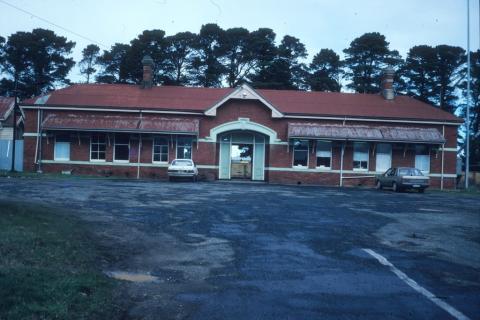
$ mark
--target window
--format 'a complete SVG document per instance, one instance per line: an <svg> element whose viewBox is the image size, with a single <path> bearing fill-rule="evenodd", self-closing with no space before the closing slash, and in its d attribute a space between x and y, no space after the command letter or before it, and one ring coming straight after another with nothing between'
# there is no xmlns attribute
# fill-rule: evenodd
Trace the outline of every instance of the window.
<svg viewBox="0 0 480 320"><path fill-rule="evenodd" d="M179 159L191 159L192 157L192 138L178 137L177 140L177 147L176 158Z"/></svg>
<svg viewBox="0 0 480 320"><path fill-rule="evenodd" d="M430 156L429 149L427 146L423 145L416 145L415 150L416 154L415 155L415 167L424 173L428 173L430 170Z"/></svg>
<svg viewBox="0 0 480 320"><path fill-rule="evenodd" d="M54 160L59 161L69 161L70 159L70 139L68 135L56 135L55 137L54 156Z"/></svg>
<svg viewBox="0 0 480 320"><path fill-rule="evenodd" d="M376 171L379 172L384 172L391 167L392 153L392 148L390 144L385 144L381 143L383 144L377 144L376 149Z"/></svg>
<svg viewBox="0 0 480 320"><path fill-rule="evenodd" d="M162 138L158 137L153 139L153 162L168 162L168 139L166 138Z"/></svg>
<svg viewBox="0 0 480 320"><path fill-rule="evenodd" d="M293 143L293 166L304 167L308 167L308 159L309 145L308 140L294 140Z"/></svg>
<svg viewBox="0 0 480 320"><path fill-rule="evenodd" d="M332 154L331 147L331 142L325 141L317 141L316 146L316 148L317 168L321 168L330 169L331 167L331 158Z"/></svg>
<svg viewBox="0 0 480 320"><path fill-rule="evenodd" d="M353 166L353 170L364 171L368 170L369 148L368 144L367 143L356 142L354 145Z"/></svg>
<svg viewBox="0 0 480 320"><path fill-rule="evenodd" d="M90 161L105 161L106 157L106 143L105 134L94 134L91 136L90 145Z"/></svg>
<svg viewBox="0 0 480 320"><path fill-rule="evenodd" d="M124 162L128 162L129 161L129 157L130 145L129 136L124 134L117 134L115 135L114 148L114 161Z"/></svg>

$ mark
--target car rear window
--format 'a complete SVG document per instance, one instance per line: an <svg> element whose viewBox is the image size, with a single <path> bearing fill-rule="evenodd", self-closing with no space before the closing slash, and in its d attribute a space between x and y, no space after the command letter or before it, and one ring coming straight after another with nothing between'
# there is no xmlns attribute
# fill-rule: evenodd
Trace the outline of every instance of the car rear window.
<svg viewBox="0 0 480 320"><path fill-rule="evenodd" d="M188 160L174 160L172 163L172 165L177 166L191 166L192 164L192 162Z"/></svg>
<svg viewBox="0 0 480 320"><path fill-rule="evenodd" d="M420 170L419 170L415 168L400 168L398 171L398 175L401 176L423 176L423 175Z"/></svg>

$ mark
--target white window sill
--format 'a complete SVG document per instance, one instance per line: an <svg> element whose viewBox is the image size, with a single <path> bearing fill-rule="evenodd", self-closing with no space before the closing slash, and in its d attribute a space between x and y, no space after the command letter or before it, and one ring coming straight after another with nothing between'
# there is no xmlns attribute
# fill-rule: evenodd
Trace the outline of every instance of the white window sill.
<svg viewBox="0 0 480 320"><path fill-rule="evenodd" d="M55 158L54 161L70 161L70 159L68 158Z"/></svg>
<svg viewBox="0 0 480 320"><path fill-rule="evenodd" d="M368 172L368 169L358 168L353 168L353 171L364 172Z"/></svg>
<svg viewBox="0 0 480 320"><path fill-rule="evenodd" d="M90 162L106 162L106 160L104 159L90 159Z"/></svg>
<svg viewBox="0 0 480 320"><path fill-rule="evenodd" d="M315 168L319 171L330 171L333 169L330 167L317 167Z"/></svg>
<svg viewBox="0 0 480 320"><path fill-rule="evenodd" d="M128 160L113 160L113 162L118 163L130 163L130 161Z"/></svg>
<svg viewBox="0 0 480 320"><path fill-rule="evenodd" d="M152 161L153 164L167 164L170 162L166 161Z"/></svg>
<svg viewBox="0 0 480 320"><path fill-rule="evenodd" d="M292 166L293 169L298 170L308 170L308 166Z"/></svg>

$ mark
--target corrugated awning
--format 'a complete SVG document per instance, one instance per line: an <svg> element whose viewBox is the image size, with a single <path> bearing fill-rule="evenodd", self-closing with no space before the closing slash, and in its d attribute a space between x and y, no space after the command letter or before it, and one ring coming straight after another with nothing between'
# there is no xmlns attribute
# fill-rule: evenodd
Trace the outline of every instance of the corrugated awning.
<svg viewBox="0 0 480 320"><path fill-rule="evenodd" d="M324 125L308 123L288 123L288 138L311 138L335 140L375 141L397 142L443 144L445 140L441 133L436 128L388 127L351 126L331 125Z"/></svg>
<svg viewBox="0 0 480 320"><path fill-rule="evenodd" d="M199 121L196 119L188 119L152 117L145 118L135 115L110 115L74 114L52 113L46 117L42 124L43 129L50 130L67 130L90 131L132 132L157 133L170 133L198 135L199 127Z"/></svg>

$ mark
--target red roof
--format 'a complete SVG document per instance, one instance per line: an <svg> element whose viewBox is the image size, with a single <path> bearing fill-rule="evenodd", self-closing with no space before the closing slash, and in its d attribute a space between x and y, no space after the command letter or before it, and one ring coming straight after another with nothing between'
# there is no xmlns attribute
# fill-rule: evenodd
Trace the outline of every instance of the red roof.
<svg viewBox="0 0 480 320"><path fill-rule="evenodd" d="M4 119L8 116L12 109L14 105L14 98L4 97L0 97L0 120L6 120Z"/></svg>
<svg viewBox="0 0 480 320"><path fill-rule="evenodd" d="M231 88L209 88L166 86L157 86L150 89L141 89L138 85L115 84L77 84L66 88L53 91L49 95L25 100L22 105L42 104L49 106L92 107L163 110L203 112L211 107L235 90ZM397 119L447 121L462 122L461 119L430 105L406 96L396 96L394 100L386 100L379 94L312 92L285 90L260 90L254 90L283 114L294 115L337 117L386 118Z"/></svg>

